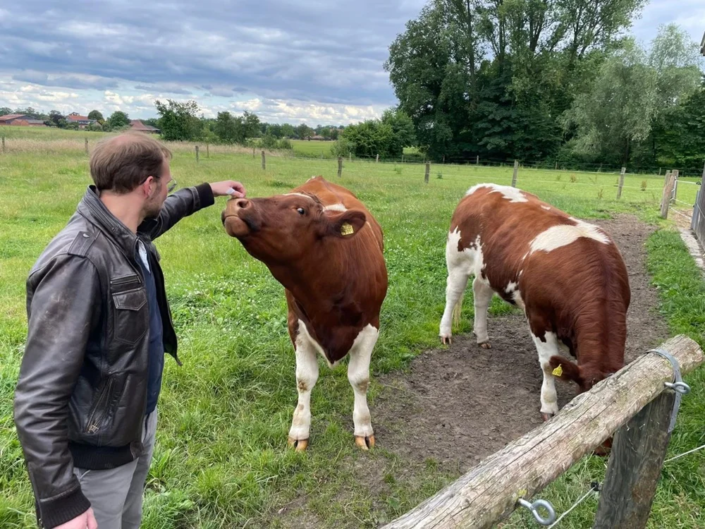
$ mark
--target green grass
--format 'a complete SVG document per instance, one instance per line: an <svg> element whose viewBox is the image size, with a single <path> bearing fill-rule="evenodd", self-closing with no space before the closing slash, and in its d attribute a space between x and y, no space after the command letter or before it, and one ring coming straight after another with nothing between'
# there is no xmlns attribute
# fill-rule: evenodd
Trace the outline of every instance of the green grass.
<svg viewBox="0 0 705 529"><path fill-rule="evenodd" d="M331 150L335 143L332 141L319 141L297 140L290 140L292 144L295 156L307 157L308 158L313 157L334 158Z"/></svg>
<svg viewBox="0 0 705 529"><path fill-rule="evenodd" d="M421 467L385 450L383 438L375 451L365 454L354 449L352 434L352 394L343 365L331 371L324 365L312 397L313 419L309 452L298 454L286 449L286 438L296 398L294 357L286 330L286 311L283 290L263 265L249 257L239 244L224 233L219 217L224 201L220 198L215 206L185 219L158 241L184 364L181 369L167 359L156 452L147 487L144 527L282 527L291 520L276 513L285 506L315 527L371 527L402 514L458 476L440 471L431 460ZM12 399L26 334L24 286L28 270L51 238L64 226L89 182L87 157L83 151L83 133L28 130L28 136L8 138L8 153L0 156L0 491L0 527L33 527L34 513L32 497L12 419ZM443 309L445 281L444 243L451 213L468 187L482 181L510 184L512 168L433 166L429 184L423 184L424 166L345 161L341 183L357 193L384 227L390 289L383 308L381 336L372 363L373 374L402 369L422 350L436 344L438 322ZM616 212L630 212L655 223L663 178L628 175L621 202L615 199L617 175L522 169L518 185L574 215L585 218L607 217ZM259 157L211 149L211 156L196 164L190 144L175 146L172 172L181 186L235 177L245 183L251 196L277 195L317 174L336 181L336 161L269 157L264 172ZM663 299L662 310L674 332L686 332L702 341L705 291L690 258L674 232L663 231L649 241L650 265ZM699 527L694 520L704 508L703 454L666 466L650 527ZM670 450L675 453L702 444L703 376L700 371L688 379L695 391L685 398ZM541 495L552 500L560 511L572 503L603 470L604 461L588 457ZM356 477L359 467L381 471L384 488L373 493ZM589 526L595 502L580 509L561 525L575 529ZM678 199L692 203L697 186L682 185ZM534 527L520 513L510 520L511 527ZM369 397L372 403L381 389L373 376ZM34 140L57 143L52 148L29 142ZM464 302L471 313L471 296Z"/></svg>

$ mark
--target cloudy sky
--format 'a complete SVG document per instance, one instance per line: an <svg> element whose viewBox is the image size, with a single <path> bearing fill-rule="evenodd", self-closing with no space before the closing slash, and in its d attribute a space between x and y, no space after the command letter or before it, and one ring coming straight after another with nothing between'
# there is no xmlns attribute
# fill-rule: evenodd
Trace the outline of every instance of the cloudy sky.
<svg viewBox="0 0 705 529"><path fill-rule="evenodd" d="M389 45L408 20L417 17L426 0L299 0L295 2L278 0L199 1L91 0L26 0L0 2L0 107L33 107L46 111L79 112L84 114L95 108L107 115L120 108L134 118L155 117L154 99L197 100L207 117L225 109L238 114L245 110L256 112L263 121L317 124L345 124L378 116L396 101L383 66ZM651 0L632 30L636 37L646 43L652 39L661 23L675 22L685 28L698 43L705 29L705 0Z"/></svg>

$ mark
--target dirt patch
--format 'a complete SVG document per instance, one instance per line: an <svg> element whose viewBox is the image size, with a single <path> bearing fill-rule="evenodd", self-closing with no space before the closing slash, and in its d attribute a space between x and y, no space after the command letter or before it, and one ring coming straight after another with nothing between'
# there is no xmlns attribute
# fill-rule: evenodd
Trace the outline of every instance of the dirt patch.
<svg viewBox="0 0 705 529"><path fill-rule="evenodd" d="M484 458L542 423L539 411L542 378L537 356L524 316L518 313L500 317L489 317L488 325L492 349L486 350L477 346L472 336L456 336L451 348L427 351L415 359L408 374L395 373L377 379L384 389L371 408L376 437L386 450L411 460L421 461L431 458L447 471L464 472ZM608 231L616 242L626 262L632 295L628 316L627 363L667 338L667 325L656 313L657 293L650 285L646 267L645 240L655 230L632 216L620 215L613 219L594 222ZM575 396L575 385L557 382L560 408Z"/></svg>

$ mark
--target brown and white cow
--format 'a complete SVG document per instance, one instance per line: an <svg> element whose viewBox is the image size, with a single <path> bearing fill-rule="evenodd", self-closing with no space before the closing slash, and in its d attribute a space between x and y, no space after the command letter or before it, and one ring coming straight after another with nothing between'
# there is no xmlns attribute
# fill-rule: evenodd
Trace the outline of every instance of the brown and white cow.
<svg viewBox="0 0 705 529"><path fill-rule="evenodd" d="M626 336L626 318L630 295L627 271L619 250L607 233L598 227L576 219L517 188L488 184L479 184L469 189L453 214L446 247L446 257L448 272L445 309L440 326L440 336L443 343L450 342L452 320L457 319L469 276L474 275L474 333L480 346L488 348L487 311L493 293L524 310L538 354L543 376L541 395L541 413L545 420L558 411L554 374L579 384L579 392L586 391L599 381L623 367ZM578 366L559 354L559 350L566 349L578 360Z"/></svg>
<svg viewBox="0 0 705 529"><path fill-rule="evenodd" d="M288 309L288 330L295 349L298 400L289 434L289 444L299 450L305 450L308 444L311 417L310 396L318 377L317 354L321 354L332 368L349 353L348 377L354 392L354 406L353 415L355 442L362 449L374 446L374 435L366 397L369 381L370 358L379 334L381 306L386 295L388 282L383 250L383 235L381 227L362 203L348 190L317 176L287 194L264 198L229 200L222 216L225 231L240 241L248 253L265 264L277 280L284 286Z"/></svg>

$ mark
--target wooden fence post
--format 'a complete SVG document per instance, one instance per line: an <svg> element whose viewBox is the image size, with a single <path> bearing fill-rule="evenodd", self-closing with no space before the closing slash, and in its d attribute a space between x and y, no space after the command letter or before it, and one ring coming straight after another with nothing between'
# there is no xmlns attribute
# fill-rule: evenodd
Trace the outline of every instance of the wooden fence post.
<svg viewBox="0 0 705 529"><path fill-rule="evenodd" d="M195 146L195 150L196 160L197 164L199 161L199 146Z"/></svg>
<svg viewBox="0 0 705 529"><path fill-rule="evenodd" d="M5 141L5 137L3 134L2 139L2 152L5 153L6 151Z"/></svg>
<svg viewBox="0 0 705 529"><path fill-rule="evenodd" d="M479 155L477 155L476 158L476 165L479 165Z"/></svg>
<svg viewBox="0 0 705 529"><path fill-rule="evenodd" d="M89 152L88 142L88 138L85 138L84 141L85 147L85 151L87 155Z"/></svg>
<svg viewBox="0 0 705 529"><path fill-rule="evenodd" d="M679 174L679 170L674 170L673 172L675 175L675 179L673 191L672 190L671 202L675 202L677 195L678 184Z"/></svg>
<svg viewBox="0 0 705 529"><path fill-rule="evenodd" d="M666 182L664 186L661 205L661 209L660 214L663 219L667 219L670 200L675 182L675 177L669 170L666 174Z"/></svg>
<svg viewBox="0 0 705 529"><path fill-rule="evenodd" d="M615 434L604 485L601 491L598 508L593 529L640 529L646 527L665 456L671 435L668 431L676 393L671 390L666 390L645 407Z"/></svg>
<svg viewBox="0 0 705 529"><path fill-rule="evenodd" d="M702 177L703 180L705 180L705 165L704 165ZM3 139L4 141L4 138ZM701 184L702 186L702 183Z"/></svg>
<svg viewBox="0 0 705 529"><path fill-rule="evenodd" d="M512 187L516 187L518 173L518 169L519 165L517 160L515 160L514 163L514 168L512 180Z"/></svg>
<svg viewBox="0 0 705 529"><path fill-rule="evenodd" d="M430 167L430 162L427 161L425 165L425 175L424 180L427 185L429 183Z"/></svg>
<svg viewBox="0 0 705 529"><path fill-rule="evenodd" d="M558 164L556 161L555 166L555 170L558 170Z"/></svg>
<svg viewBox="0 0 705 529"><path fill-rule="evenodd" d="M621 174L620 172L619 184L618 188L617 199L621 198L624 181L626 171L626 167L622 167Z"/></svg>
<svg viewBox="0 0 705 529"><path fill-rule="evenodd" d="M340 178L342 175L343 164L343 160L342 156L339 156L338 159L338 177Z"/></svg>
<svg viewBox="0 0 705 529"><path fill-rule="evenodd" d="M378 163L379 159L379 154L377 154L376 157L375 163Z"/></svg>
<svg viewBox="0 0 705 529"><path fill-rule="evenodd" d="M266 170L266 159L265 150L263 150L261 151L262 163L262 169L265 170Z"/></svg>
<svg viewBox="0 0 705 529"><path fill-rule="evenodd" d="M206 144L207 148L207 158L209 158L209 143Z"/></svg>

